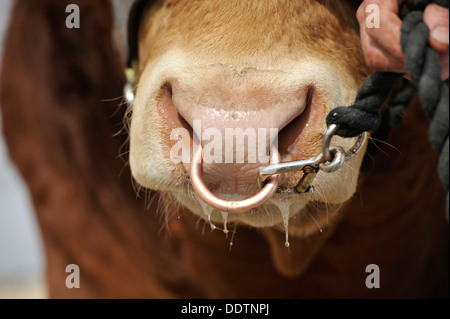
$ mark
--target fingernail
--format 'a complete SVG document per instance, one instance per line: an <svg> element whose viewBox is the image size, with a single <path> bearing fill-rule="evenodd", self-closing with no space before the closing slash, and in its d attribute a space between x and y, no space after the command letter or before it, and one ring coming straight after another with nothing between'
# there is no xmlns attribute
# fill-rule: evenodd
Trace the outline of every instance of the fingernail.
<svg viewBox="0 0 450 319"><path fill-rule="evenodd" d="M449 28L448 26L438 25L432 30L431 35L436 41L449 45Z"/></svg>

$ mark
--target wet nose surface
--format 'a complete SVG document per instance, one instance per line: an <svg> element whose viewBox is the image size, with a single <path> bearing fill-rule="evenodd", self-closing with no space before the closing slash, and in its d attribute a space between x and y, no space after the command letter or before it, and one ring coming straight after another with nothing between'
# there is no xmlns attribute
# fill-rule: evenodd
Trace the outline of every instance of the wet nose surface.
<svg viewBox="0 0 450 319"><path fill-rule="evenodd" d="M191 87L183 88L175 81L171 84L172 100L173 106L190 125L194 128L194 121L200 121L202 130L213 128L224 134L227 129L237 129L258 131L258 129L270 130L271 128L280 130L304 111L306 106L307 88L298 89L290 94L277 93L276 89L265 86L251 85L240 87L223 87L219 85L214 85L210 87Z"/></svg>

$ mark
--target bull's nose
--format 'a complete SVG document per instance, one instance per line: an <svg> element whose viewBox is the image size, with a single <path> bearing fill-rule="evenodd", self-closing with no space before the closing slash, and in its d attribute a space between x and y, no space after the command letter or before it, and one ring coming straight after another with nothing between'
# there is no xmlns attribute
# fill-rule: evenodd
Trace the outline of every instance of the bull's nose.
<svg viewBox="0 0 450 319"><path fill-rule="evenodd" d="M171 85L173 106L194 130L200 130L204 131L210 129L210 133L216 130L224 136L233 131L237 132L241 130L251 134L261 132L280 131L294 119L303 113L306 107L308 88L298 89L290 93L279 92L274 88L255 85L249 85L241 87L224 87L219 85L211 87L183 87L175 80ZM274 141L267 141L268 145ZM199 137L201 132L197 131ZM202 143L206 142L202 138Z"/></svg>
<svg viewBox="0 0 450 319"><path fill-rule="evenodd" d="M298 89L289 93L279 91L274 88L257 85L232 86L220 85L194 87L180 84L176 81L172 81L169 86L171 91L171 102L174 108L193 129L196 137L200 139L204 151L203 156L203 177L206 184L210 186L213 192L220 193L254 194L259 190L256 184L256 180L260 167L268 164L271 145L278 142L278 133L292 121L300 116L305 110L307 102L308 88Z"/></svg>

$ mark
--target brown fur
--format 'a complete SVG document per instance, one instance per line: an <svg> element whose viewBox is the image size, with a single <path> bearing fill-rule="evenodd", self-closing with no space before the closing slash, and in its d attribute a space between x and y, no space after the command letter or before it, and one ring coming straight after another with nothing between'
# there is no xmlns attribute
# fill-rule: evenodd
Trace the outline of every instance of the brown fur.
<svg viewBox="0 0 450 319"><path fill-rule="evenodd" d="M1 81L1 102L4 132L12 158L19 168L30 189L45 245L50 297L147 297L151 298L240 297L246 298L377 297L448 297L448 226L443 214L445 195L435 170L437 157L428 142L425 116L416 103L409 109L402 124L393 131L387 142L400 150L385 147L376 155L372 169L360 184L357 194L346 204L341 213L344 218L336 225L306 239L291 239L291 250L278 250L273 257L268 246L282 245L284 234L271 228L260 230L239 226L232 251L228 251L229 240L220 232L201 231L192 213L186 211L172 212L181 216L170 220L168 231L160 232L161 223L155 213L158 205L157 198L146 211L144 201L136 198L129 173L118 156L118 150L125 140L125 135L111 137L120 130L124 108L116 109L117 101L104 101L120 96L124 80L120 63L111 45L111 7L108 1L18 0L6 44ZM71 2L79 3L82 13L82 29L70 31L64 27L64 7ZM381 288L369 290L365 286L365 266L373 262L381 267ZM65 288L65 265L77 263L81 270L81 289ZM312 260L301 276L292 279L281 275L273 265L272 257L286 268L298 269L298 261Z"/></svg>

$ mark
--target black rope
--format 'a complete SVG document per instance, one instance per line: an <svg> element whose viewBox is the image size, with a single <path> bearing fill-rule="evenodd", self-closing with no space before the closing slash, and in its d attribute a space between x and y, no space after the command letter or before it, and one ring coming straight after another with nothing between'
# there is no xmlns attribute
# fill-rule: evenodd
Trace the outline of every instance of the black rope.
<svg viewBox="0 0 450 319"><path fill-rule="evenodd" d="M409 80L404 80L403 86L391 96L389 103L390 107L390 111L388 114L389 123L389 127L394 127L402 121L404 112L407 108L411 102L416 92L416 88Z"/></svg>
<svg viewBox="0 0 450 319"><path fill-rule="evenodd" d="M429 137L434 148L440 152L438 167L439 176L448 192L449 182L449 139L448 135L449 123L449 92L448 87L441 79L441 66L438 54L428 46L429 30L423 20L423 12L428 4L433 2L449 9L449 0L406 0L400 9L400 16L403 20L401 31L401 46L405 56L405 65L413 82L406 82L401 89L392 96L390 102L390 112L383 117L389 121L389 128L401 122L403 114L417 90L422 106L430 119ZM375 131L381 124L379 110L391 93L394 86L399 82L403 75L397 73L377 72L366 78L360 88L354 105L347 107L339 107L332 110L326 118L327 125L337 124L341 127L336 134L345 137L353 137L367 131ZM385 138L387 138L386 125L382 130ZM448 195L447 191L447 218L448 216Z"/></svg>
<svg viewBox="0 0 450 319"><path fill-rule="evenodd" d="M341 125L336 134L343 137L352 137L357 136L366 131L373 131L380 125L381 121L379 113L380 108L390 95L395 84L399 82L403 75L398 73L377 72L366 78L359 90L354 105L347 107L338 107L332 110L328 115L326 120L327 125L336 124Z"/></svg>

